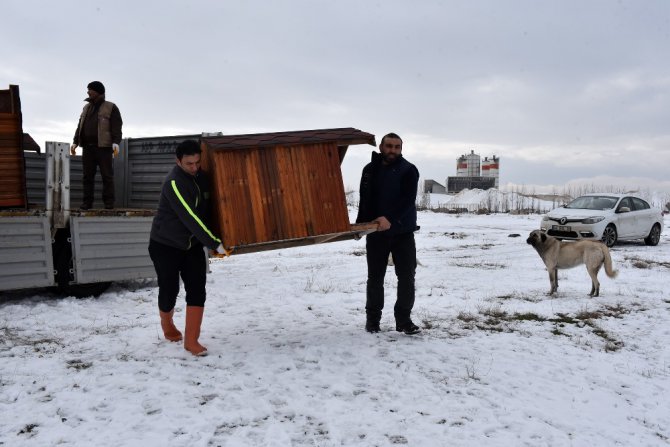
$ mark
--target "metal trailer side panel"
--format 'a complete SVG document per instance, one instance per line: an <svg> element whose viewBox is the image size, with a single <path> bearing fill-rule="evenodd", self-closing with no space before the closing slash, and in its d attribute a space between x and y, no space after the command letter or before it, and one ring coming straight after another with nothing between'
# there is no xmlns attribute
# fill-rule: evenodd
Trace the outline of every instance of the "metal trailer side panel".
<svg viewBox="0 0 670 447"><path fill-rule="evenodd" d="M23 216L19 217L3 216L0 220L0 290L10 290L28 288L46 287L55 285L50 224L47 216Z"/></svg>
<svg viewBox="0 0 670 447"><path fill-rule="evenodd" d="M155 277L155 271L148 252L148 248L151 226L153 217L105 216L70 216L71 232L75 283L81 284Z"/></svg>
<svg viewBox="0 0 670 447"><path fill-rule="evenodd" d="M184 135L180 136L171 136L129 139L124 140L120 160L123 164L123 168L118 170L123 172L121 180L123 184L123 203L124 207L135 209L157 209L163 180L175 165L175 150L179 143L187 139L199 140L201 135Z"/></svg>
<svg viewBox="0 0 670 447"><path fill-rule="evenodd" d="M58 150L65 151L69 161L69 175L63 177L59 180L68 183L60 186L67 192L68 199L66 209L79 206L83 199L83 192L82 179L83 175L82 156L69 156L69 145L66 143L46 142L47 153L36 153L28 152L24 153L26 168L26 180L28 203L32 206L47 207L47 191L49 180L53 180L55 173L49 170L50 163L54 163L54 156ZM101 176L98 171L95 178L95 207L102 208L102 202L101 198L102 184ZM59 185L50 184L49 188L54 188Z"/></svg>
<svg viewBox="0 0 670 447"><path fill-rule="evenodd" d="M46 193L46 181L47 159L45 153L24 152L25 163L26 167L26 181L28 202L30 206L45 207L46 203L45 195Z"/></svg>

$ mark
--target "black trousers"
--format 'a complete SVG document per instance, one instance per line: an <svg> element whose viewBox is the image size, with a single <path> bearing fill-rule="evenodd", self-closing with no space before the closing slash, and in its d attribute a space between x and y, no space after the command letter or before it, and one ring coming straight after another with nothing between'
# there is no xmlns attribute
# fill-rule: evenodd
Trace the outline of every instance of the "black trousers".
<svg viewBox="0 0 670 447"><path fill-rule="evenodd" d="M115 197L113 161L113 151L111 147L84 146L82 151L83 175L83 204L87 205L91 207L94 201L94 196L95 176L99 166L103 185L102 198L105 206L110 207L114 207Z"/></svg>
<svg viewBox="0 0 670 447"><path fill-rule="evenodd" d="M368 274L367 283L366 313L368 321L379 322L381 318L384 301L384 280L388 263L389 254L392 254L398 283L397 290L397 298L394 308L394 314L397 326L409 321L415 298L416 248L415 244L414 233L407 233L398 235L386 236L381 232L367 235L366 245Z"/></svg>
<svg viewBox="0 0 670 447"><path fill-rule="evenodd" d="M177 296L179 292L179 277L183 281L186 294L185 301L188 306L194 306L203 307L206 299L206 280L207 260L202 244L196 244L188 250L182 250L150 240L149 247L149 253L154 265L157 274L159 290L158 299L159 309L164 312L170 312L175 306Z"/></svg>

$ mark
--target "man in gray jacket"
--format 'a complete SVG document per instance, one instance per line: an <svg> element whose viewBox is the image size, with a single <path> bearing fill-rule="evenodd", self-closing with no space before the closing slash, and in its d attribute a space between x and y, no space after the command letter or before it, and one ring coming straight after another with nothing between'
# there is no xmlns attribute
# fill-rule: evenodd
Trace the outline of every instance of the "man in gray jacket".
<svg viewBox="0 0 670 447"><path fill-rule="evenodd" d="M71 148L71 155L75 155L75 151L78 146L82 146L83 182L83 201L79 209L88 210L93 206L94 198L94 182L97 169L99 166L103 184L102 198L106 209L113 209L115 200L114 187L113 157L117 155L122 137L122 119L118 107L105 99L105 87L100 81L94 81L88 84L86 103L80 117Z"/></svg>
<svg viewBox="0 0 670 447"><path fill-rule="evenodd" d="M226 253L219 239L208 228L209 206L209 189L205 175L200 170L201 148L196 140L185 140L176 147L176 165L167 176L163 184L157 212L153 220L150 236L149 252L157 274L159 290L158 303L162 329L167 340L177 342L182 340L182 335L173 322L174 309L179 289L179 279L181 275L186 293L186 319L184 341L184 348L196 356L207 355L207 349L198 342L203 315L206 296L206 280L207 260L203 246L222 254Z"/></svg>

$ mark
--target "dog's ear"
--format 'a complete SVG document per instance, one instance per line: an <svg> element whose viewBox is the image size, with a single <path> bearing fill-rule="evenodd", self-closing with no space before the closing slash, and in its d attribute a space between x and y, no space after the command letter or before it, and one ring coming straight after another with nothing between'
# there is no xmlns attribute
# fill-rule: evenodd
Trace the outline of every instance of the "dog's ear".
<svg viewBox="0 0 670 447"><path fill-rule="evenodd" d="M545 233L543 233L542 232L541 237L542 242L545 242L547 239L547 237Z"/></svg>

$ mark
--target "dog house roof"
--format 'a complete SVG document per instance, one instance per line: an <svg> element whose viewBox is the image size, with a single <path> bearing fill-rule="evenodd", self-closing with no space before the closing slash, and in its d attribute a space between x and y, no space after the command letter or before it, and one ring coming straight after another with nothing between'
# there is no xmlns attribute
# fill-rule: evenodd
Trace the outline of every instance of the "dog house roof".
<svg viewBox="0 0 670 447"><path fill-rule="evenodd" d="M206 142L209 149L241 149L255 147L263 147L325 143L336 142L337 146L345 146L357 144L369 144L376 147L374 135L362 131L354 128L336 128L334 129L324 129L281 132L238 135L202 137L202 140Z"/></svg>

